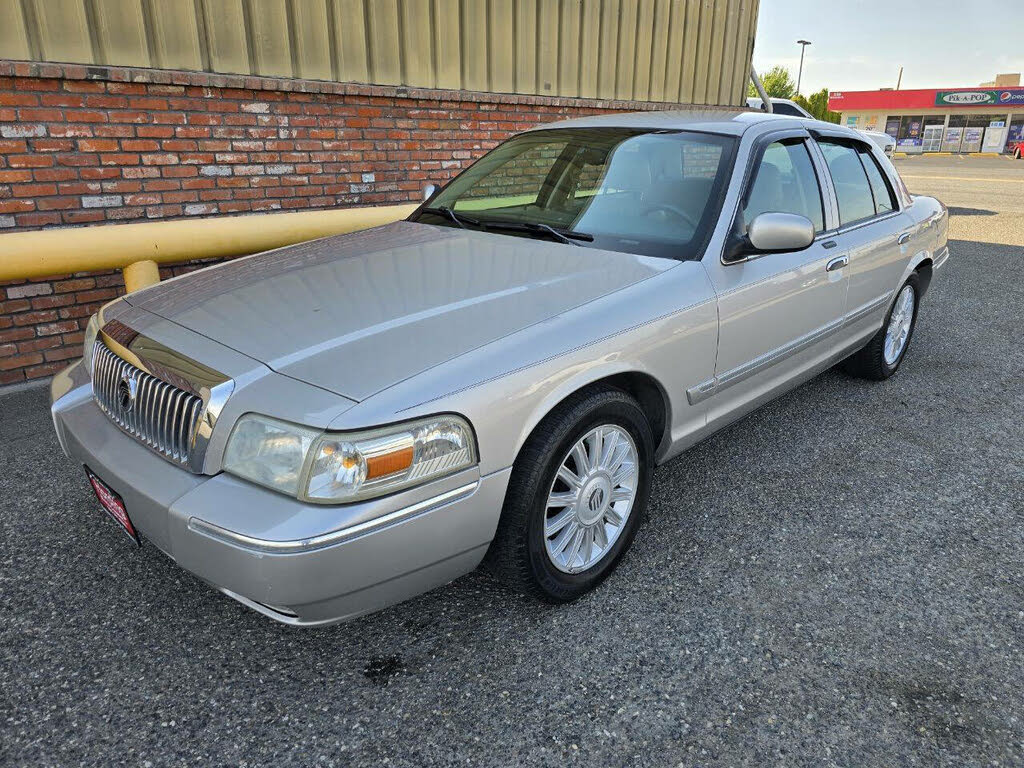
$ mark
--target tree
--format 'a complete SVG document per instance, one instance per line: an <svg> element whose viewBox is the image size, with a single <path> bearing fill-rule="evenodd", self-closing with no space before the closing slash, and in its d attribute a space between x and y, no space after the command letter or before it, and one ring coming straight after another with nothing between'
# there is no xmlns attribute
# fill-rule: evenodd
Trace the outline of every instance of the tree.
<svg viewBox="0 0 1024 768"><path fill-rule="evenodd" d="M824 88L819 91L812 94L806 98L801 95L795 96L793 100L806 110L817 119L829 122L839 123L840 119L840 113L828 110L828 89Z"/></svg>
<svg viewBox="0 0 1024 768"><path fill-rule="evenodd" d="M780 65L776 65L761 76L762 83L768 96L774 98L793 99L796 92L796 85L788 69ZM751 82L747 94L752 97L758 97L759 95Z"/></svg>

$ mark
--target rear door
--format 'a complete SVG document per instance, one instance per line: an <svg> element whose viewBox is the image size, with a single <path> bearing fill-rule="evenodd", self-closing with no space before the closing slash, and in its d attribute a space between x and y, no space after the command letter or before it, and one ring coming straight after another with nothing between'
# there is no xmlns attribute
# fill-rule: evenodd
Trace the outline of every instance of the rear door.
<svg viewBox="0 0 1024 768"><path fill-rule="evenodd" d="M849 290L843 336L847 341L862 336L881 322L906 263L901 246L911 223L901 211L895 190L869 144L843 137L818 136L817 143L829 172L836 199L839 225L833 236L839 247L849 258Z"/></svg>
<svg viewBox="0 0 1024 768"><path fill-rule="evenodd" d="M825 233L834 226L830 197L823 194L822 168L814 162L806 133L792 131L762 139L753 151L744 195L741 199L735 226L741 233L759 213L776 212L799 214L811 220L818 236L809 248L799 251L756 255L739 262L724 264L718 254L708 254L703 261L718 296L720 332L715 378L690 394L691 400L709 398L708 423L731 419L760 404L829 354L829 345L845 311L848 279L840 249Z"/></svg>

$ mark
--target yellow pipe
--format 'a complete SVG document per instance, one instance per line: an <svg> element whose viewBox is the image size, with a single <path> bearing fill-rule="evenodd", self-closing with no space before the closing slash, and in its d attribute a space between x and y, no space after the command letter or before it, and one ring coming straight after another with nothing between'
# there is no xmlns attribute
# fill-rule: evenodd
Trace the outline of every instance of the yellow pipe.
<svg viewBox="0 0 1024 768"><path fill-rule="evenodd" d="M313 239L377 226L405 218L416 208L416 204L390 206L196 219L23 232L0 235L0 282L92 271L129 268L126 272L136 272L143 281L152 276L155 265L188 261L194 259L235 256L258 252ZM153 267L144 267L134 270L129 266L141 261L152 263Z"/></svg>
<svg viewBox="0 0 1024 768"><path fill-rule="evenodd" d="M153 260L145 260L130 264L123 269L123 273L126 292L131 293L160 282L159 267Z"/></svg>

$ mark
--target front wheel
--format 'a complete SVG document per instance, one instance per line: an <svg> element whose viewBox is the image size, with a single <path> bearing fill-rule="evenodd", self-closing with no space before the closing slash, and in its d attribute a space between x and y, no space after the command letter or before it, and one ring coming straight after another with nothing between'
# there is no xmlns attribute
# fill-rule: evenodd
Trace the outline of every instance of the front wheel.
<svg viewBox="0 0 1024 768"><path fill-rule="evenodd" d="M640 405L628 394L612 388L594 388L575 394L541 422L528 439L514 465L498 529L485 561L486 567L503 582L517 590L551 602L570 602L599 584L613 570L632 541L647 503L653 466L653 435Z"/></svg>
<svg viewBox="0 0 1024 768"><path fill-rule="evenodd" d="M915 273L910 277L897 294L882 327L860 351L843 361L842 366L846 372L857 377L875 380L884 380L893 375L899 367L909 346L916 323L920 290L918 277Z"/></svg>

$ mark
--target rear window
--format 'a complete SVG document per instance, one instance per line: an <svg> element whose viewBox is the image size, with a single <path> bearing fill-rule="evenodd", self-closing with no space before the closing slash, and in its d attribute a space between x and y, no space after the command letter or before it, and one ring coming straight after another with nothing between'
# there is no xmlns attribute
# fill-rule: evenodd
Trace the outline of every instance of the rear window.
<svg viewBox="0 0 1024 768"><path fill-rule="evenodd" d="M875 216L876 211L872 189L863 165L858 156L858 151L851 145L822 139L819 143L825 158L835 189L839 207L840 223L844 225Z"/></svg>
<svg viewBox="0 0 1024 768"><path fill-rule="evenodd" d="M873 194L876 213L880 214L893 211L896 207L895 195L888 181L882 172L877 161L867 149L859 151L860 157L865 168Z"/></svg>

